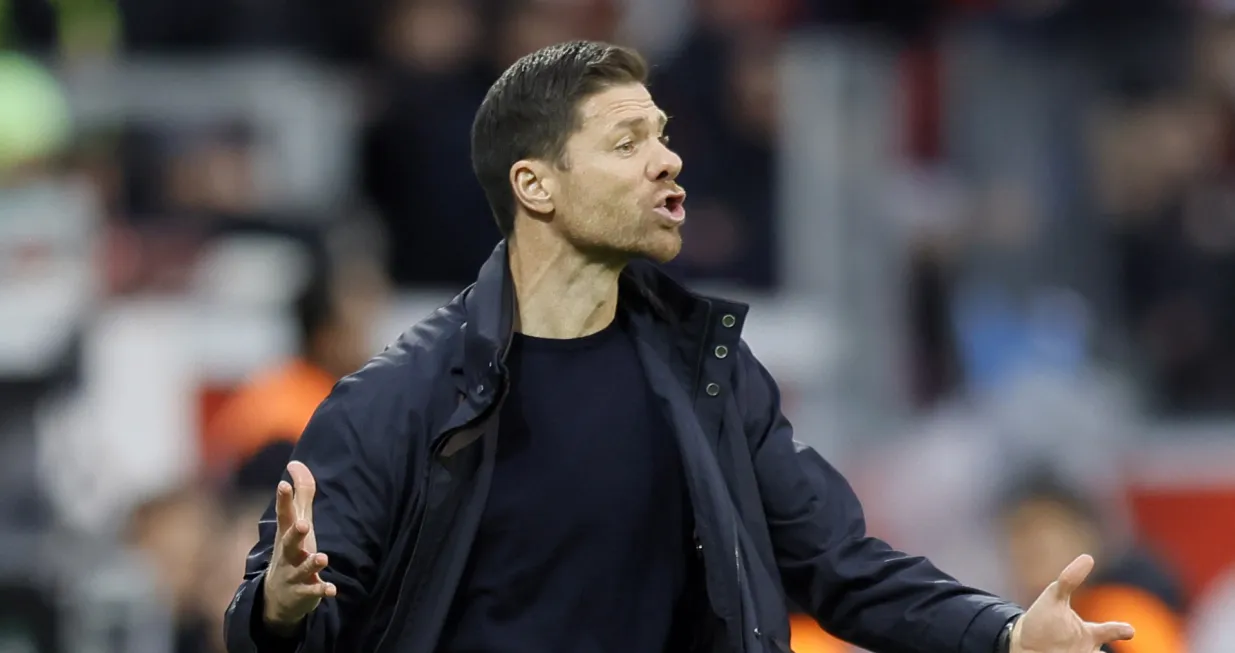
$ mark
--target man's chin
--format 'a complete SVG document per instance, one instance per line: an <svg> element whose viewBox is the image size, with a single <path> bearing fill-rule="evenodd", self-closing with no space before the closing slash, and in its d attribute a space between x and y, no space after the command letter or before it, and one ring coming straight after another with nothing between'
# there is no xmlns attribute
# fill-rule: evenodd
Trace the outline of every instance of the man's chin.
<svg viewBox="0 0 1235 653"><path fill-rule="evenodd" d="M659 264L664 264L669 262L676 258L680 252L682 247L682 242L680 237L675 233L673 238L657 238L657 242L647 243L640 253L645 258Z"/></svg>
<svg viewBox="0 0 1235 653"><path fill-rule="evenodd" d="M682 247L682 240L679 233L675 231L658 233L635 242L629 242L619 246L607 248L593 248L593 255L620 260L645 259L660 264L668 263L677 257Z"/></svg>

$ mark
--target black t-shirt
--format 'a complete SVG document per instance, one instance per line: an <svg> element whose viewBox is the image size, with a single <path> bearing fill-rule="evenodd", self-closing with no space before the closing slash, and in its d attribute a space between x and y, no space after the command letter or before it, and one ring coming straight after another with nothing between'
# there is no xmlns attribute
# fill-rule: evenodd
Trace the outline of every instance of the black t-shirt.
<svg viewBox="0 0 1235 653"><path fill-rule="evenodd" d="M438 653L646 653L664 651L687 629L674 614L683 607L690 572L693 524L675 435L646 379L630 336L618 321L599 333L578 339L554 340L515 335L507 358L511 388L501 414L497 461L493 483L467 568Z"/></svg>

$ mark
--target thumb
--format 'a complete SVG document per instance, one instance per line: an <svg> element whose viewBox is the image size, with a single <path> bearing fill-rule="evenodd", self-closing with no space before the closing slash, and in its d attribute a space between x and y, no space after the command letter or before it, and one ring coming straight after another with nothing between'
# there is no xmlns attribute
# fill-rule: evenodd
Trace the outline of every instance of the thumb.
<svg viewBox="0 0 1235 653"><path fill-rule="evenodd" d="M1119 622L1108 622L1097 624L1087 624L1087 628L1090 632L1096 644L1100 645L1115 641L1127 640L1132 639L1135 634L1135 630L1130 624Z"/></svg>
<svg viewBox="0 0 1235 653"><path fill-rule="evenodd" d="M1054 584L1054 593L1056 598L1066 602L1086 579L1093 569L1095 564L1094 559L1087 554L1083 554L1070 563L1060 574Z"/></svg>
<svg viewBox="0 0 1235 653"><path fill-rule="evenodd" d="M298 517L312 523L312 510L316 487L316 481L309 468L300 461L292 460L287 465L286 469L292 481L294 492L294 504L298 513Z"/></svg>

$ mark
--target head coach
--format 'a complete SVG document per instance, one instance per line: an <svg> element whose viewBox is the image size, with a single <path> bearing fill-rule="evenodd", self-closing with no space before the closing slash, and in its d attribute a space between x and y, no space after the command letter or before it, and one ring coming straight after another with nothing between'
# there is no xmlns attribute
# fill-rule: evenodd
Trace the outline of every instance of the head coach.
<svg viewBox="0 0 1235 653"><path fill-rule="evenodd" d="M504 236L472 287L407 332L359 371L340 381L307 426L265 517L244 580L226 614L229 653L292 651L307 653L757 653L789 651L788 600L809 612L831 633L876 653L1094 653L1106 641L1132 637L1130 625L1083 623L1067 601L1093 565L1088 555L1074 561L1027 611L955 581L922 558L901 553L866 535L860 503L842 475L813 451L795 443L773 379L740 337L747 307L687 290L656 269L680 251L685 193L676 182L683 161L668 147L665 116L648 92L644 59L629 49L593 42L571 42L536 51L515 63L494 83L475 116L472 138L473 167Z"/></svg>

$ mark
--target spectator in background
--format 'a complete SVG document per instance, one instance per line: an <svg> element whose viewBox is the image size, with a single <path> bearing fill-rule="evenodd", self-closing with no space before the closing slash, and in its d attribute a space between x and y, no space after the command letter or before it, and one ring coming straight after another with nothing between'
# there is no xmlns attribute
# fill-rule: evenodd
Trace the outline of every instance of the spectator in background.
<svg viewBox="0 0 1235 653"><path fill-rule="evenodd" d="M174 653L211 653L216 650L210 642L217 642L217 619L206 602L202 600L201 579L215 572L205 564L205 554L217 521L217 506L210 495L187 484L157 495L141 503L131 514L126 535L128 545L145 558L152 568L157 587L173 618L175 639Z"/></svg>
<svg viewBox="0 0 1235 653"><path fill-rule="evenodd" d="M843 642L826 633L818 624L815 619L802 612L797 612L790 615L791 639L790 645L793 653L845 653L852 649Z"/></svg>
<svg viewBox="0 0 1235 653"><path fill-rule="evenodd" d="M384 298L385 278L371 261L354 258L344 262L335 270L320 270L295 303L295 314L300 333L301 348L298 356L256 376L227 400L207 426L205 460L208 467L216 471L250 456L272 442L297 439L320 402L326 397L338 379L357 370L373 353L370 346L370 329Z"/></svg>
<svg viewBox="0 0 1235 653"><path fill-rule="evenodd" d="M1121 615L1137 627L1136 639L1108 644L1108 653L1183 653L1188 650L1185 637L1183 601L1175 580L1154 556L1136 546L1118 547L1107 533L1098 509L1079 491L1070 487L1049 471L1035 470L1009 490L1000 504L999 525L1013 580L1014 600L1031 601L1056 578L1056 568L1083 552L1092 551L1102 563L1072 598L1072 608L1085 620L1100 621Z"/></svg>
<svg viewBox="0 0 1235 653"><path fill-rule="evenodd" d="M193 55L228 53L291 53L343 65L367 63L372 55L372 30L384 0L308 0L296 3L294 12L289 5L278 0L180 0L172 4L161 0L114 0L118 8L124 52L142 54Z"/></svg>
<svg viewBox="0 0 1235 653"><path fill-rule="evenodd" d="M238 583L242 581L247 554L258 539L257 524L269 503L272 489L277 487L283 471L290 459L294 446L292 440L278 440L268 444L247 459L233 472L222 494L222 514L217 536L213 538L208 561L211 572L203 578L206 612L211 618L210 631L215 649L221 653L226 650L222 639L224 614Z"/></svg>
<svg viewBox="0 0 1235 653"><path fill-rule="evenodd" d="M1232 567L1212 582L1197 602L1190 624L1191 645L1193 653L1229 653L1235 650L1235 567Z"/></svg>
<svg viewBox="0 0 1235 653"><path fill-rule="evenodd" d="M1126 324L1145 376L1153 409L1169 415L1205 413L1229 414L1235 407L1235 345L1226 337L1235 327L1235 313L1228 298L1235 292L1235 214L1229 172L1223 170L1222 146L1232 132L1229 114L1210 98L1190 88L1151 97L1108 112L1095 138L1095 173L1101 208L1109 223L1109 240L1114 257L1121 322Z"/></svg>
<svg viewBox="0 0 1235 653"><path fill-rule="evenodd" d="M422 284L454 288L471 282L476 268L486 259L498 239L483 197L471 174L468 147L473 108L480 103L493 76L480 46L484 38L482 20L472 0L395 0L389 4L379 37L380 63L377 79L381 93L375 108L376 118L363 135L363 173L365 190L382 217L393 250L390 254L390 274L397 284Z"/></svg>
<svg viewBox="0 0 1235 653"><path fill-rule="evenodd" d="M683 227L684 243L681 255L666 268L689 279L705 278L765 289L775 285L775 263L772 256L775 241L774 218L778 211L775 188L775 150L778 131L775 58L778 45L775 14L770 5L722 0L709 0L697 6L699 20L678 53L653 71L652 87L668 115L688 116L690 120L675 121L671 130L673 148L693 164L683 170L681 183L691 193L691 218Z"/></svg>

